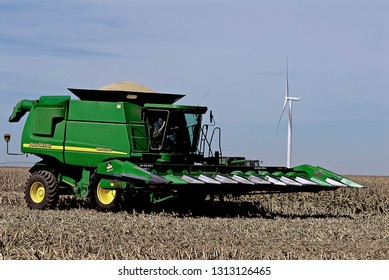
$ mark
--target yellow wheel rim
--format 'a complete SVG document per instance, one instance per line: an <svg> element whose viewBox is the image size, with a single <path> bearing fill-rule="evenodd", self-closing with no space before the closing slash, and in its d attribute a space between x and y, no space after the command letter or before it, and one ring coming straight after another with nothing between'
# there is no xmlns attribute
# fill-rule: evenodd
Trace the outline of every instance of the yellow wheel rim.
<svg viewBox="0 0 389 280"><path fill-rule="evenodd" d="M45 194L45 190L43 184L39 182L34 182L31 187L30 190L30 196L33 202L36 203L40 203L44 200Z"/></svg>
<svg viewBox="0 0 389 280"><path fill-rule="evenodd" d="M99 200L102 204L107 205L111 204L114 200L116 196L116 190L106 189L101 188L100 185L98 185L97 190L97 196Z"/></svg>

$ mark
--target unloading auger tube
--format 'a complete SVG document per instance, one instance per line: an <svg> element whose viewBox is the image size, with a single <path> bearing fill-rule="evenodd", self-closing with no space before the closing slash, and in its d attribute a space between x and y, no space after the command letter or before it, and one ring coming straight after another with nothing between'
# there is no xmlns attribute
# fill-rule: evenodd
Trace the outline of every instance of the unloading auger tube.
<svg viewBox="0 0 389 280"><path fill-rule="evenodd" d="M68 89L79 99L73 99L69 96L42 96L37 100L23 100L17 103L9 119L10 122L18 122L28 113L24 127L21 142L21 153L38 155L42 160L30 168L31 175L25 186L25 197L28 207L35 209L55 208L61 194L73 195L86 199L91 199L99 210L111 210L130 207L133 200L149 203L156 203L172 199L185 198L186 205L202 203L206 196L233 194L237 196L252 193L269 193L312 192L334 190L341 187L362 188L363 186L349 179L318 166L302 165L291 168L261 166L257 160L248 160L243 157L227 157L222 154L220 142L221 136L220 128L216 127L219 142L215 145L219 150L213 150L213 131L208 137L208 128L215 124L202 124L202 117L207 112L207 107L182 105L175 103L185 95L158 93L138 84L129 82L121 82L110 85L99 90L79 89ZM8 146L11 136L6 133L5 138Z"/></svg>

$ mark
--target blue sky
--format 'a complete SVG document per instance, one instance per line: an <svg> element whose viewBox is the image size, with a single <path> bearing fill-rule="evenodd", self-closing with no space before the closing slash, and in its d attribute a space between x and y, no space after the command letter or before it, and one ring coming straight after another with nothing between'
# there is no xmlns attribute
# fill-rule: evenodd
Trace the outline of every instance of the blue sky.
<svg viewBox="0 0 389 280"><path fill-rule="evenodd" d="M94 1L90 0L68 1L13 1L1 0L0 6L0 133L12 133L11 150L19 151L20 136L25 118L17 124L7 122L14 105L21 99L36 99L43 95L68 95L67 87L98 88L116 81L134 81L161 92L183 93L187 95L180 103L197 105L212 86L211 91L201 104L212 109L218 126L222 128L223 155L240 155L264 161L265 165L286 165L287 120L284 116L277 135L276 130L284 99L286 56L289 56L289 86L291 95L301 97L300 101L293 104L293 148L292 165L307 163L319 165L342 174L389 175L389 80L389 5L387 1L313 1L307 0L285 1L168 0L164 1ZM4 143L0 153L0 163L39 160L32 156L28 158L6 156Z"/></svg>

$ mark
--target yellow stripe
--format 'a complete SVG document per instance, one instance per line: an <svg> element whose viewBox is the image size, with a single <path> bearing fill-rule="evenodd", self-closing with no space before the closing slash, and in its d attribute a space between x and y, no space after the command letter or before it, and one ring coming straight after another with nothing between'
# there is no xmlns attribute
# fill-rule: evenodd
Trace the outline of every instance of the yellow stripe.
<svg viewBox="0 0 389 280"><path fill-rule="evenodd" d="M24 143L23 146L25 148L39 149L58 150L72 151L83 152L103 153L108 154L112 154L125 155L128 153L124 152L117 151L111 150L112 151L104 150L99 150L96 148L75 147L69 146L59 146L41 143Z"/></svg>
<svg viewBox="0 0 389 280"><path fill-rule="evenodd" d="M91 148L77 147L65 146L65 150L67 151L71 151L88 152L100 153L115 154L126 154L128 153L117 151L109 151L99 150L96 148Z"/></svg>
<svg viewBox="0 0 389 280"><path fill-rule="evenodd" d="M77 147L65 146L65 150L68 151L72 151L87 152L97 152L97 149L93 148L89 148Z"/></svg>

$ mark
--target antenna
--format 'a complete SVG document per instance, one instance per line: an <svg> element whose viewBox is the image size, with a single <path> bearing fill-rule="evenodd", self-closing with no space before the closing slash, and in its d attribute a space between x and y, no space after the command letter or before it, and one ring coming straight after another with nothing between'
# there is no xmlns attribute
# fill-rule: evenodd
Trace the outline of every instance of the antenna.
<svg viewBox="0 0 389 280"><path fill-rule="evenodd" d="M210 88L204 96L200 101L197 106L199 106L201 103L208 95L208 94L212 91L213 87L212 85Z"/></svg>
<svg viewBox="0 0 389 280"><path fill-rule="evenodd" d="M289 94L288 73L288 57L287 55L286 68L286 87L285 98L280 118L278 122L277 128L277 132L286 107L288 105L289 112L288 117L288 127L287 146L287 168L291 168L291 163L292 143L292 102L295 101L299 101L301 97L290 97Z"/></svg>

